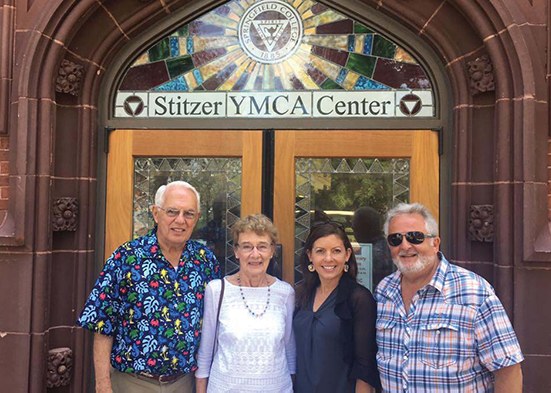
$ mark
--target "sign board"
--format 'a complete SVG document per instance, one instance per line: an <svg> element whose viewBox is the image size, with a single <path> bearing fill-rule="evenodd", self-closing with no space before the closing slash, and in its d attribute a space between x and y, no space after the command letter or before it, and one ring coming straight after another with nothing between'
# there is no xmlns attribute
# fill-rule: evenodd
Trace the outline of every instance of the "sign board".
<svg viewBox="0 0 551 393"><path fill-rule="evenodd" d="M369 243L353 243L353 249L356 259L358 266L358 274L357 279L358 283L359 283L367 288L373 293L373 275L372 271L373 265L373 245Z"/></svg>
<svg viewBox="0 0 551 393"><path fill-rule="evenodd" d="M288 118L351 118L433 117L434 115L432 93L428 91L401 90L385 91L326 91L294 92L174 92L118 92L116 100L114 117L123 118Z"/></svg>

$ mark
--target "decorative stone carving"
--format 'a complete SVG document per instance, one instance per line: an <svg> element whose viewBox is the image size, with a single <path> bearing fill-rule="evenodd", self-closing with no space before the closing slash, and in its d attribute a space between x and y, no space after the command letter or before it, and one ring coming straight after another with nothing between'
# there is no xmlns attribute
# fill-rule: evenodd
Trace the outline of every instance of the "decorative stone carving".
<svg viewBox="0 0 551 393"><path fill-rule="evenodd" d="M80 93L80 88L81 82L83 75L83 66L79 65L67 60L63 60L60 67L58 72L58 76L56 80L56 92L67 93L76 96Z"/></svg>
<svg viewBox="0 0 551 393"><path fill-rule="evenodd" d="M494 218L493 205L472 205L470 209L469 230L470 239L474 241L485 242L493 242L494 228L494 223L493 225Z"/></svg>
<svg viewBox="0 0 551 393"><path fill-rule="evenodd" d="M56 348L48 351L47 371L46 382L47 388L53 388L70 385L71 376L73 361L73 353L71 349L67 348Z"/></svg>
<svg viewBox="0 0 551 393"><path fill-rule="evenodd" d="M53 231L76 231L77 224L78 210L78 201L76 198L68 197L62 197L54 199L53 207L53 220L52 224L53 228Z"/></svg>
<svg viewBox="0 0 551 393"><path fill-rule="evenodd" d="M471 81L471 93L473 96L484 92L495 90L493 67L489 56L485 55L467 63L467 65Z"/></svg>

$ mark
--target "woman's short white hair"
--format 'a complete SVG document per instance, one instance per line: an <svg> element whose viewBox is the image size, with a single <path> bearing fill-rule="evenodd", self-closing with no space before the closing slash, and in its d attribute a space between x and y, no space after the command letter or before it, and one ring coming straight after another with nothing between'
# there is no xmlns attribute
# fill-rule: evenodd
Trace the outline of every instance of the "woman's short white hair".
<svg viewBox="0 0 551 393"><path fill-rule="evenodd" d="M391 209L387 213L386 218L383 229L386 237L388 235L389 225L392 219L400 215L417 214L421 215L424 219L427 232L432 235L438 236L439 234L438 225L432 214L429 209L425 206L419 203L405 204L407 203L401 203Z"/></svg>
<svg viewBox="0 0 551 393"><path fill-rule="evenodd" d="M174 181L164 185L160 186L157 191L155 197L155 205L159 207L163 207L164 201L165 193L167 189L175 187L179 187L186 188L190 190L195 194L197 201L197 208L199 213L201 210L200 195L196 189L191 185L187 182L183 181Z"/></svg>

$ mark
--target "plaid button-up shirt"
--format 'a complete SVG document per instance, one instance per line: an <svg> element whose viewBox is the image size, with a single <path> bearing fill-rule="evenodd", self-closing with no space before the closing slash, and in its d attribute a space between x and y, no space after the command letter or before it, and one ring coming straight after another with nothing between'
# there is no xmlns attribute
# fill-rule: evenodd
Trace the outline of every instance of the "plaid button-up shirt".
<svg viewBox="0 0 551 393"><path fill-rule="evenodd" d="M411 301L409 315L405 309L401 294L401 273L397 271L383 280L376 289L375 296L378 306L378 315L376 324L378 349L377 360L384 392L492 392L494 383L493 371L519 363L524 359L518 341L505 311L490 284L474 273L450 263L439 253L441 261L431 282L417 292Z"/></svg>

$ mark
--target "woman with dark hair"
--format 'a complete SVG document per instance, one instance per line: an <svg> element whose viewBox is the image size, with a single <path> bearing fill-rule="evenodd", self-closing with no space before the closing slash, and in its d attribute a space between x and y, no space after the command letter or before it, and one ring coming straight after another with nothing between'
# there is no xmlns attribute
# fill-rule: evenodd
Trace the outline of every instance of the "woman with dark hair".
<svg viewBox="0 0 551 393"><path fill-rule="evenodd" d="M350 242L341 224L334 222L325 222L314 226L306 241L300 261L303 276L303 280L296 289L297 304L293 324L297 349L297 367L295 392L373 392L375 388L380 388L380 383L376 360L377 346L375 340L376 304L370 291L356 282L358 267Z"/></svg>

